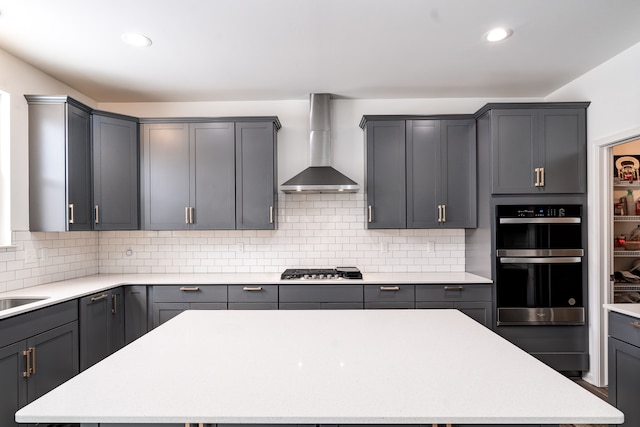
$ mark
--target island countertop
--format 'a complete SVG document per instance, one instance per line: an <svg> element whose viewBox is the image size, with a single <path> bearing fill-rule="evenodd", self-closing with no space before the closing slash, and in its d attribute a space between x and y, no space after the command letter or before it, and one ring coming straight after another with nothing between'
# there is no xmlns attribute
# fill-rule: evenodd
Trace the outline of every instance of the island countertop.
<svg viewBox="0 0 640 427"><path fill-rule="evenodd" d="M616 303L614 304L604 304L603 307L608 310L616 312L630 316L640 319L640 304L634 303Z"/></svg>
<svg viewBox="0 0 640 427"><path fill-rule="evenodd" d="M365 285L390 284L492 284L491 280L473 274L462 272L427 272L423 273L364 273L362 279L312 280L280 280L280 273L221 273L199 274L100 274L61 281L0 293L0 298L27 297L46 297L46 299L22 306L0 311L0 319L12 316L95 293L123 285L191 285L276 284L280 285L319 284L361 284Z"/></svg>
<svg viewBox="0 0 640 427"><path fill-rule="evenodd" d="M17 422L66 423L197 423L414 424L450 423L461 424L588 424L592 423L617 424L624 422L622 413L486 328L455 310L185 311L17 412Z"/></svg>

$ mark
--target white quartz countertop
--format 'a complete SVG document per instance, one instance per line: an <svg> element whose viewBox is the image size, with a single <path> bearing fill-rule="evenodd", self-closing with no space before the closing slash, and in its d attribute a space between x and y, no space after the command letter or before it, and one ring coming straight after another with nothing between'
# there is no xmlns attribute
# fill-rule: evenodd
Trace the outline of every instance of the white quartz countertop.
<svg viewBox="0 0 640 427"><path fill-rule="evenodd" d="M465 272L454 273L363 273L363 279L313 280L280 280L280 273L230 273L208 274L134 274L112 275L96 275L57 282L1 293L0 298L31 297L48 297L43 300L9 309L0 311L0 319L6 318L33 310L95 293L121 285L178 285L193 284L197 285L214 284L278 284L282 285L301 284L447 284L455 283L464 284L491 284L491 280Z"/></svg>
<svg viewBox="0 0 640 427"><path fill-rule="evenodd" d="M640 304L635 303L617 303L615 304L604 304L603 307L608 310L631 316L636 318L640 318Z"/></svg>
<svg viewBox="0 0 640 427"><path fill-rule="evenodd" d="M35 423L183 423L426 424L439 423L482 424L619 424L624 420L621 412L494 333L456 310L399 310L213 311L185 311L17 412L16 421Z"/></svg>

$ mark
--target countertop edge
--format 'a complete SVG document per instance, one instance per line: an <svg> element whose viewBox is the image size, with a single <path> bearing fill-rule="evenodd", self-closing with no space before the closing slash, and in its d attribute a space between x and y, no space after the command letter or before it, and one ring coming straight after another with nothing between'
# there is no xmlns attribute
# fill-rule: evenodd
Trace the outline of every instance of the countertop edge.
<svg viewBox="0 0 640 427"><path fill-rule="evenodd" d="M640 304L634 303L616 303L614 304L604 304L603 307L604 309L626 315L636 318L640 319Z"/></svg>

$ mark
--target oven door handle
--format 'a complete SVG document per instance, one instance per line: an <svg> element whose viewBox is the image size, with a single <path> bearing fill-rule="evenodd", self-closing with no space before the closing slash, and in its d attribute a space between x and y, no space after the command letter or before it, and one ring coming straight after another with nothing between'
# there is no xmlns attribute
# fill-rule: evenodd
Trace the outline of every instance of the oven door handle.
<svg viewBox="0 0 640 427"><path fill-rule="evenodd" d="M501 257L499 259L501 264L562 264L577 263L581 263L582 261L581 257Z"/></svg>

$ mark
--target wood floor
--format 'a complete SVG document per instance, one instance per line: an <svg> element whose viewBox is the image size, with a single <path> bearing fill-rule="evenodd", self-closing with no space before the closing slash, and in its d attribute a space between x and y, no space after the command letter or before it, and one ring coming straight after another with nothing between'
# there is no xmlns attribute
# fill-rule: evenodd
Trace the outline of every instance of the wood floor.
<svg viewBox="0 0 640 427"><path fill-rule="evenodd" d="M606 401L607 401L608 397L608 391L606 387L600 388L592 385L582 380L576 380L576 383L580 385L595 395ZM587 424L585 425L563 424L559 426L562 427L608 427L604 424Z"/></svg>

